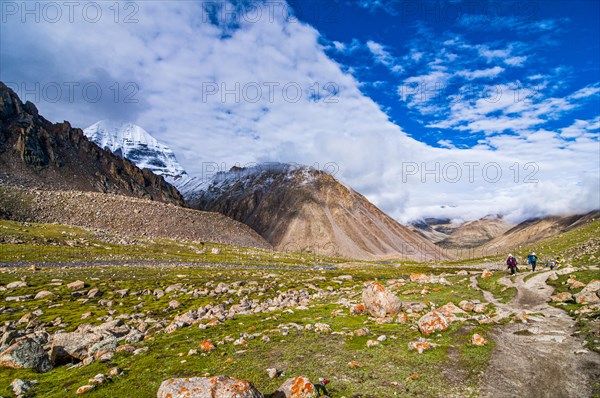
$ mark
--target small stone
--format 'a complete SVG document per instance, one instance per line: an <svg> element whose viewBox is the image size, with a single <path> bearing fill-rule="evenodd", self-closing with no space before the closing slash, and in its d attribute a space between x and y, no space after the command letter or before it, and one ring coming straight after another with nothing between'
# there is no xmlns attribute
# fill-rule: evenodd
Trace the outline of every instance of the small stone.
<svg viewBox="0 0 600 398"><path fill-rule="evenodd" d="M83 281L79 280L67 284L67 288L71 290L80 290L84 288L85 287L85 283Z"/></svg>
<svg viewBox="0 0 600 398"><path fill-rule="evenodd" d="M76 394L78 395L83 394L95 388L95 386L93 385L85 385L80 387L76 390Z"/></svg>
<svg viewBox="0 0 600 398"><path fill-rule="evenodd" d="M328 334L332 332L331 328L328 324L320 323L315 323L314 329L315 333L324 334Z"/></svg>
<svg viewBox="0 0 600 398"><path fill-rule="evenodd" d="M110 377L114 377L120 375L122 371L119 367L113 367L108 370L106 374Z"/></svg>
<svg viewBox="0 0 600 398"><path fill-rule="evenodd" d="M489 278L493 276L493 274L492 272L488 270L484 270L482 273L481 278L484 279Z"/></svg>
<svg viewBox="0 0 600 398"><path fill-rule="evenodd" d="M351 369L360 368L360 367L364 367L364 364L361 363L356 361L352 361L348 363L348 367Z"/></svg>
<svg viewBox="0 0 600 398"><path fill-rule="evenodd" d="M43 291L38 292L34 298L35 300L42 299L53 296L54 295L52 292L45 290L41 290Z"/></svg>
<svg viewBox="0 0 600 398"><path fill-rule="evenodd" d="M216 349L215 345L213 344L211 340L205 340L201 342L200 346L202 351L210 352Z"/></svg>
<svg viewBox="0 0 600 398"><path fill-rule="evenodd" d="M371 348L380 345L380 342L378 341L372 340L368 340L366 344L368 348Z"/></svg>
<svg viewBox="0 0 600 398"><path fill-rule="evenodd" d="M272 379L276 377L277 375L277 369L275 368L267 368L266 370L269 378Z"/></svg>
<svg viewBox="0 0 600 398"><path fill-rule="evenodd" d="M471 342L473 345L478 346L484 346L488 344L488 341L480 335L478 334L474 334L472 337Z"/></svg>
<svg viewBox="0 0 600 398"><path fill-rule="evenodd" d="M11 387L15 396L20 397L28 396L33 387L32 382L26 380L18 379L14 379L10 384Z"/></svg>
<svg viewBox="0 0 600 398"><path fill-rule="evenodd" d="M15 282L8 283L6 286L7 289L14 289L18 288L27 287L27 283L22 281L13 281Z"/></svg>
<svg viewBox="0 0 600 398"><path fill-rule="evenodd" d="M93 288L89 290L87 294L88 298L94 298L101 297L103 293L97 288Z"/></svg>

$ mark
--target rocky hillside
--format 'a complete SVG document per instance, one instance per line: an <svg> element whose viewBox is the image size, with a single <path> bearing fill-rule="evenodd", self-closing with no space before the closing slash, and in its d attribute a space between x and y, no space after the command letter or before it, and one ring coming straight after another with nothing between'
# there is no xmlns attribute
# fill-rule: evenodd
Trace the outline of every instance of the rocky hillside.
<svg viewBox="0 0 600 398"><path fill-rule="evenodd" d="M250 226L277 249L288 251L308 250L324 254L363 259L398 257L417 260L428 260L440 257L440 250L433 244L392 219L361 195L338 182L330 174L310 168L281 164L270 164L248 168L234 168L228 172L219 173L195 196L188 200L193 208L219 212Z"/></svg>
<svg viewBox="0 0 600 398"><path fill-rule="evenodd" d="M149 170L142 170L133 163L102 149L88 140L80 129L74 128L67 122L53 124L41 116L33 103L29 102L23 104L17 95L0 81L0 183L35 188L92 191L132 196L181 205L185 202L180 193L160 176L156 175Z"/></svg>
<svg viewBox="0 0 600 398"><path fill-rule="evenodd" d="M478 220L467 222L454 229L448 237L438 242L438 245L445 248L470 248L480 246L500 236L515 225L511 224L499 218L493 217L486 217Z"/></svg>
<svg viewBox="0 0 600 398"><path fill-rule="evenodd" d="M170 204L130 197L89 192L69 191L49 191L34 189L21 189L0 185L0 217L13 220L46 223L59 223L114 232L124 236L134 237L165 238L190 241L204 241L268 249L272 247L250 227L217 213L210 213L185 208Z"/></svg>
<svg viewBox="0 0 600 398"><path fill-rule="evenodd" d="M592 221L600 218L600 209L583 215L554 216L535 219L527 220L513 227L500 236L485 244L485 248L492 250L509 250L516 247L527 245L551 238L583 226Z"/></svg>

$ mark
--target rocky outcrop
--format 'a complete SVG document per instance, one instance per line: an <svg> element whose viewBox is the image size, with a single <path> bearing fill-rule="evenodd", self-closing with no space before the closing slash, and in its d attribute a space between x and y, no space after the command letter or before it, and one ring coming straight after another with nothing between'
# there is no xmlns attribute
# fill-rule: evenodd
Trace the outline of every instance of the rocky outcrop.
<svg viewBox="0 0 600 398"><path fill-rule="evenodd" d="M216 376L214 377L190 378L170 379L163 381L157 393L157 398L260 398L264 396L249 382L225 376Z"/></svg>
<svg viewBox="0 0 600 398"><path fill-rule="evenodd" d="M0 181L14 185L51 189L75 189L85 191L96 191L144 198L181 205L185 204L183 198L177 190L147 169L140 169L133 163L100 148L85 137L81 129L74 128L67 122L53 124L41 116L33 103L29 102L23 104L17 95L4 84L0 82Z"/></svg>
<svg viewBox="0 0 600 398"><path fill-rule="evenodd" d="M273 249L265 240L248 226L217 213L203 212L175 205L131 197L90 192L66 191L53 191L33 189L22 189L0 185L0 212L10 213L10 218L17 221L66 224L82 227L108 231L122 237L135 238L162 238L201 242L213 242L248 247Z"/></svg>

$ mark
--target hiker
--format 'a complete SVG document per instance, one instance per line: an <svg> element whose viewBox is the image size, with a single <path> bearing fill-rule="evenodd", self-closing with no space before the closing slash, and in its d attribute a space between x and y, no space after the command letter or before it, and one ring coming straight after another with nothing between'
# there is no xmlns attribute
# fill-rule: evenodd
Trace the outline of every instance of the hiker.
<svg viewBox="0 0 600 398"><path fill-rule="evenodd" d="M532 252L532 253L528 255L528 264L531 264L532 268L532 271L536 271L535 270L537 263L537 257L535 252Z"/></svg>
<svg viewBox="0 0 600 398"><path fill-rule="evenodd" d="M512 254L509 254L507 260L507 267L510 271L512 276L513 275L518 271L517 265L517 261L513 256Z"/></svg>
<svg viewBox="0 0 600 398"><path fill-rule="evenodd" d="M563 260L559 257L561 256L557 257L555 261L554 262L557 269L563 262Z"/></svg>

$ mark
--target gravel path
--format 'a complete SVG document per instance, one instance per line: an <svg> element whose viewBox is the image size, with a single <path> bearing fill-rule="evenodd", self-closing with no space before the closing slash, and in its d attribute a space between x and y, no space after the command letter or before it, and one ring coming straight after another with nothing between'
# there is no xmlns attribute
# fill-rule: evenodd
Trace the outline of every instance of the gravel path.
<svg viewBox="0 0 600 398"><path fill-rule="evenodd" d="M496 345L491 362L480 383L481 397L538 397L567 398L592 397L600 391L592 391L596 383L600 378L600 354L587 350L582 339L573 334L576 330L574 320L564 311L547 304L554 289L545 283L551 272L543 271L524 282L524 278L531 273L522 274L512 278L508 276L501 279L501 283L519 290L516 296L508 305L498 302L490 292L484 292L486 298L496 306L500 316L510 316L516 313L521 321L510 323L496 330L491 336Z"/></svg>

